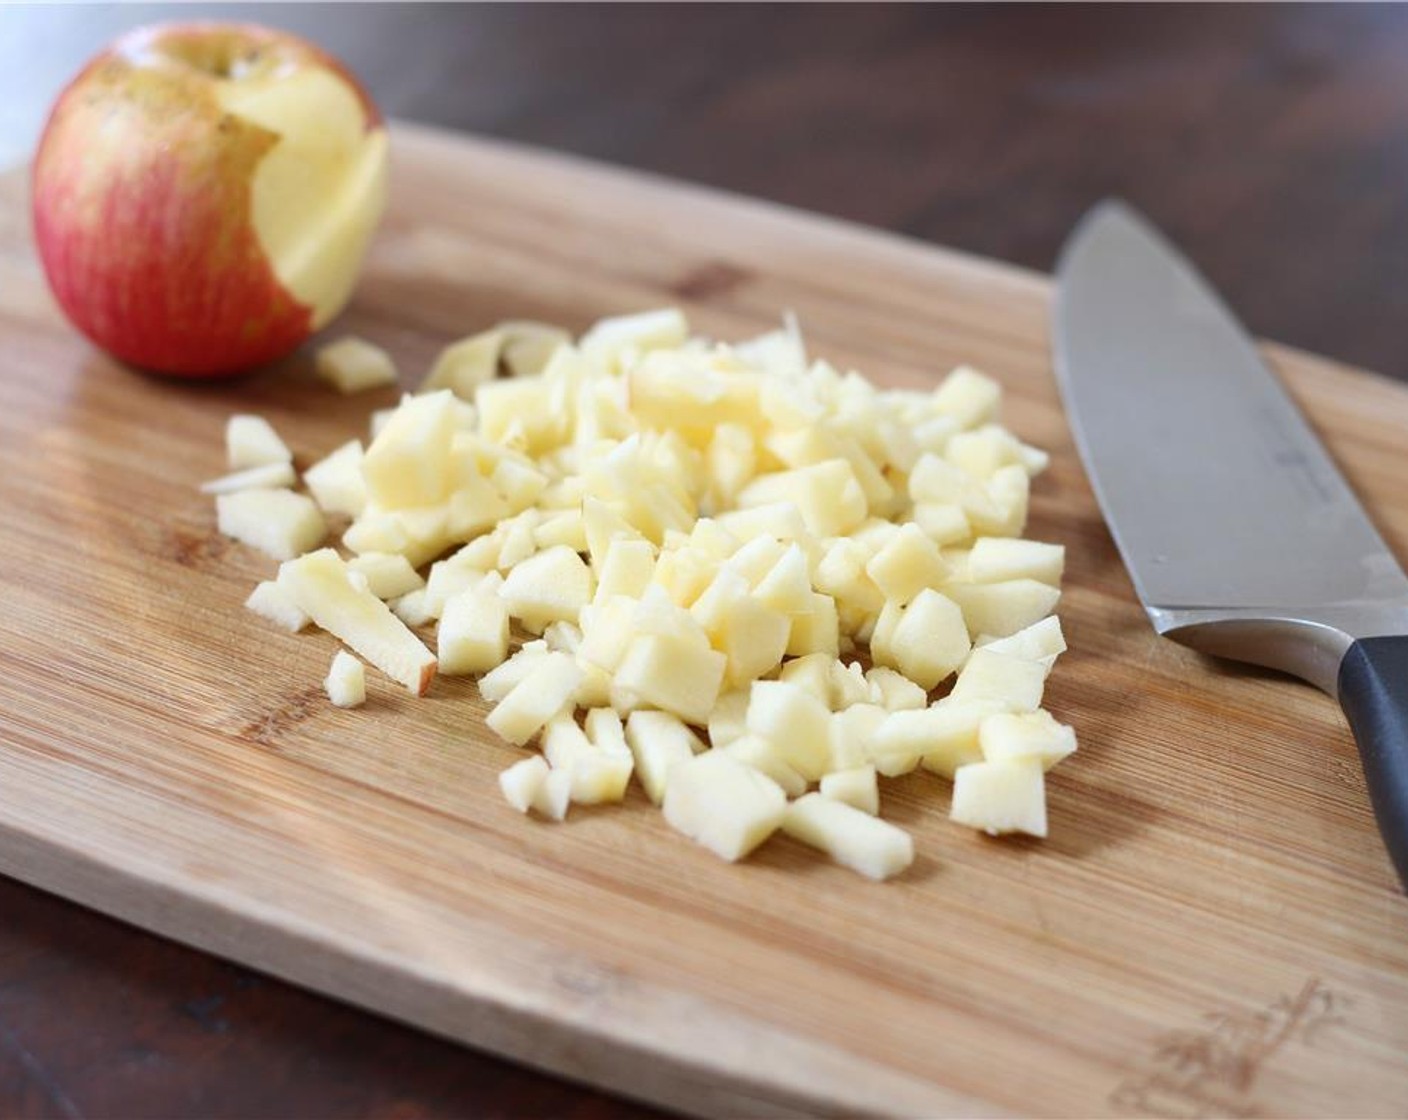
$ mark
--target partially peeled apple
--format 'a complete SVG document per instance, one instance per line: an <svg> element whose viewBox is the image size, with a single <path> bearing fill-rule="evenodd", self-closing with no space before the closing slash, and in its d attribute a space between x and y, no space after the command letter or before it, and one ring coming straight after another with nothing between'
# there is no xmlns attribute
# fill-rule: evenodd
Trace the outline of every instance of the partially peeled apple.
<svg viewBox="0 0 1408 1120"><path fill-rule="evenodd" d="M133 365L168 374L198 377L228 374L280 358L337 315L350 298L365 251L385 207L389 146L383 119L362 85L331 55L288 33L252 25L191 23L142 28L120 38L85 67L54 104L32 170L35 238L54 295L71 321L102 349Z"/></svg>

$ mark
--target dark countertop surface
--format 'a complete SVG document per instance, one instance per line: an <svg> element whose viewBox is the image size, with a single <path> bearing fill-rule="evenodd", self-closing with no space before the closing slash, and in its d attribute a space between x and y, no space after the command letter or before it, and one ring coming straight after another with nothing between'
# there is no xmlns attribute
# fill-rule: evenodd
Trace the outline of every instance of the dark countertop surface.
<svg viewBox="0 0 1408 1120"><path fill-rule="evenodd" d="M238 8L235 16L296 28L339 54L361 74L387 114L541 145L785 202L1047 271L1070 225L1096 199L1120 194L1147 212L1195 259L1255 332L1408 381L1408 6L1031 7L293 6ZM2 1117L232 1116L646 1116L650 1111L448 1044L123 926L10 880L0 880L0 1109ZM120 28L155 18L226 16L233 9L204 5L183 9L0 8L0 157L22 158L61 82Z"/></svg>

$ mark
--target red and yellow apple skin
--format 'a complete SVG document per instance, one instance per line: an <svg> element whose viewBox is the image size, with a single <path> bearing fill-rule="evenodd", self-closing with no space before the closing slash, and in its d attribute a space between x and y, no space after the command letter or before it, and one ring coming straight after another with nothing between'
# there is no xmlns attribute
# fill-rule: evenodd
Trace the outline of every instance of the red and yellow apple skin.
<svg viewBox="0 0 1408 1120"><path fill-rule="evenodd" d="M252 25L185 24L143 28L118 40L89 64L60 95L42 137L33 170L33 212L36 241L50 285L63 311L96 345L128 363L158 372L198 377L230 374L282 357L331 319L348 300L367 243L385 207L387 153L384 121L365 91L335 59L295 36Z"/></svg>

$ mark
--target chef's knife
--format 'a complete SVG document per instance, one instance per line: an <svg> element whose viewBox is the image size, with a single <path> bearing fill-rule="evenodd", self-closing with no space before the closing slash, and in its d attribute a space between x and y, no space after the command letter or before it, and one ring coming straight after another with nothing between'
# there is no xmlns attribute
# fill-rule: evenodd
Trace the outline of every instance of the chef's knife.
<svg viewBox="0 0 1408 1120"><path fill-rule="evenodd" d="M1356 740L1379 827L1402 882L1408 887L1408 580L1333 462L1241 326L1203 278L1149 223L1125 205L1111 201L1098 206L1081 221L1061 253L1054 317L1056 369L1075 437L1106 519L1155 630L1197 650L1295 673L1339 700Z"/></svg>

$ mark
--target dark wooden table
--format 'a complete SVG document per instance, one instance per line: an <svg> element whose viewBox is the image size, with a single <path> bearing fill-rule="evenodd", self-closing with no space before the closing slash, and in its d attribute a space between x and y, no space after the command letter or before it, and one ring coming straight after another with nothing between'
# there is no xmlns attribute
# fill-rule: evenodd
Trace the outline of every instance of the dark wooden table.
<svg viewBox="0 0 1408 1120"><path fill-rule="evenodd" d="M236 15L295 28L331 47L361 73L388 114L539 144L766 197L1045 270L1078 214L1103 195L1121 194L1148 212L1186 247L1256 332L1408 380L1408 7L690 7L396 7L241 8ZM651 1112L426 1037L125 927L13 882L0 883L0 1116L646 1116ZM68 70L121 27L154 17L150 8L0 10L0 82L14 86L0 130L32 128Z"/></svg>

